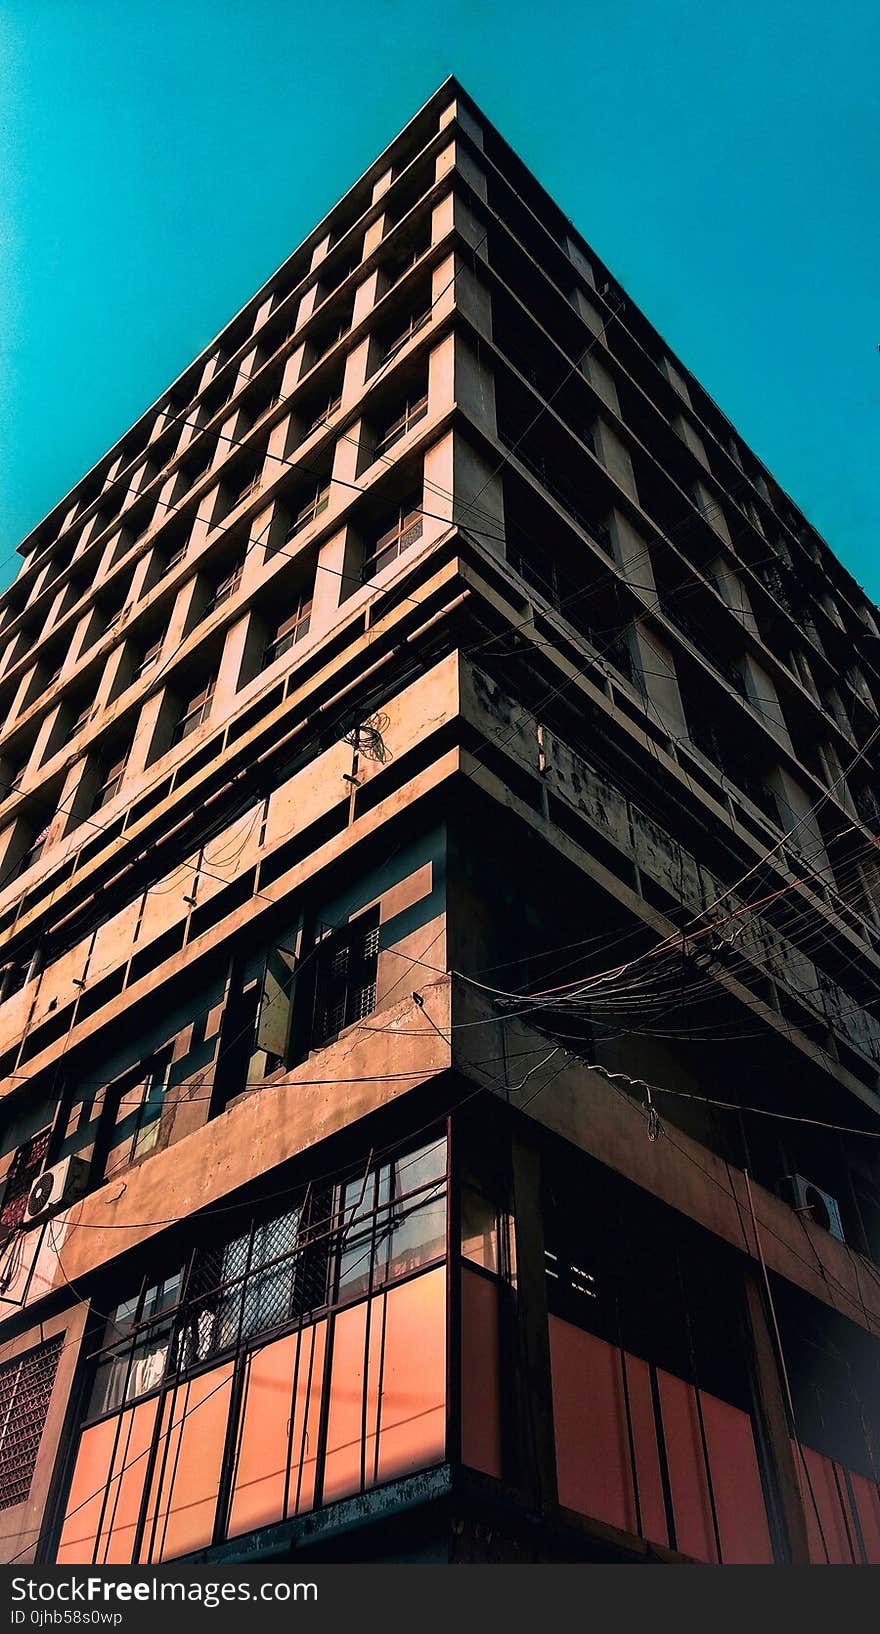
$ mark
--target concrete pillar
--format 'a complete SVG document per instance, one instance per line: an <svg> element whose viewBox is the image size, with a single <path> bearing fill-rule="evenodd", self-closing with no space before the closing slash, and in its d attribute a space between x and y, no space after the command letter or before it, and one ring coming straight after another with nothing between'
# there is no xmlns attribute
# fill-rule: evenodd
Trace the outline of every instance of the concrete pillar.
<svg viewBox="0 0 880 1634"><path fill-rule="evenodd" d="M459 329L447 339L452 342L453 379L452 384L453 398L458 407L490 437L497 435L496 407L494 375L490 364L484 357L479 357L464 334ZM445 389L446 342L429 356L429 413L438 412L444 404L440 400L435 404L434 393L441 395Z"/></svg>
<svg viewBox="0 0 880 1634"><path fill-rule="evenodd" d="M457 309L487 341L492 339L491 297L487 287L465 257L457 253L444 259L433 269L431 296L433 321L437 323Z"/></svg>
<svg viewBox="0 0 880 1634"><path fill-rule="evenodd" d="M61 620L72 607L76 605L81 593L77 586L69 580L65 585L60 588L53 599L43 627L43 636L47 635Z"/></svg>
<svg viewBox="0 0 880 1634"><path fill-rule="evenodd" d="M376 203L388 190L392 184L393 176L393 167L388 167L378 178L373 186L372 193L372 203Z"/></svg>
<svg viewBox="0 0 880 1634"><path fill-rule="evenodd" d="M513 1452L516 1459L514 1478L533 1506L549 1512L557 1501L557 1487L551 1365L540 1154L516 1131L511 1138L512 1198L516 1237L516 1290L512 1298L511 1349L510 1353L513 1417L517 1430Z"/></svg>
<svg viewBox="0 0 880 1634"><path fill-rule="evenodd" d="M212 706L212 718L219 720L232 711L238 691L258 673L262 656L263 642L262 627L251 611L232 624L227 632L220 661Z"/></svg>
<svg viewBox="0 0 880 1634"><path fill-rule="evenodd" d="M276 294L272 290L260 303L256 311L252 333L256 335L267 321L275 306Z"/></svg>
<svg viewBox="0 0 880 1634"><path fill-rule="evenodd" d="M679 414L672 421L673 427L681 439L708 471L710 465L703 440L690 421L686 416Z"/></svg>
<svg viewBox="0 0 880 1634"><path fill-rule="evenodd" d="M746 693L763 721L788 750L792 752L792 742L772 677L750 653L746 653L743 665Z"/></svg>
<svg viewBox="0 0 880 1634"><path fill-rule="evenodd" d="M292 351L285 362L281 388L281 395L284 400L290 397L306 370L306 349L304 344L300 343Z"/></svg>
<svg viewBox="0 0 880 1634"><path fill-rule="evenodd" d="M56 813L50 824L46 847L47 851L76 828L88 815L97 784L98 773L93 757L87 756L78 760L69 768L64 781Z"/></svg>
<svg viewBox="0 0 880 1634"><path fill-rule="evenodd" d="M669 357L665 356L660 361L659 366L661 371L682 399L690 406L691 402L689 390L685 378Z"/></svg>
<svg viewBox="0 0 880 1634"><path fill-rule="evenodd" d="M362 466L361 453L361 446L365 431L363 422L359 421L349 426L344 437L339 438L335 444L333 456L331 493L335 484L335 497L337 504L342 504L352 497L353 487L357 482L359 471Z"/></svg>
<svg viewBox="0 0 880 1634"><path fill-rule="evenodd" d="M596 288L595 273L593 267L580 245L574 238L569 235L565 239L563 247L574 267L592 288Z"/></svg>
<svg viewBox="0 0 880 1634"><path fill-rule="evenodd" d="M26 768L21 785L24 789L30 784L33 774L37 773L43 766L63 745L68 735L65 719L66 710L60 702L46 714L40 724L33 748L27 759Z"/></svg>
<svg viewBox="0 0 880 1634"><path fill-rule="evenodd" d="M318 555L310 630L314 634L324 630L333 623L339 606L358 590L362 582L361 567L363 552L362 542L349 523L321 544Z"/></svg>
<svg viewBox="0 0 880 1634"><path fill-rule="evenodd" d="M310 267L310 271L315 271L320 264L325 258L331 246L331 239L332 235L328 233L323 236L314 247L312 253Z"/></svg>
<svg viewBox="0 0 880 1634"><path fill-rule="evenodd" d="M435 162L435 180L439 181L455 170L479 198L487 200L487 183L485 171L464 143L459 138L450 142L437 156Z"/></svg>
<svg viewBox="0 0 880 1634"><path fill-rule="evenodd" d="M673 738L687 738L687 726L680 695L672 652L658 634L644 622L638 620L632 627L631 637L637 666L642 674L644 689L654 712Z"/></svg>
<svg viewBox="0 0 880 1634"><path fill-rule="evenodd" d="M382 212L366 228L362 250L362 258L365 262L381 244L390 226L390 220L387 212Z"/></svg>
<svg viewBox="0 0 880 1634"><path fill-rule="evenodd" d="M352 328L357 327L372 310L381 296L382 273L380 269L376 268L359 284L355 292L353 309Z"/></svg>
<svg viewBox="0 0 880 1634"><path fill-rule="evenodd" d="M465 241L471 252L471 264L474 256L485 262L489 262L485 238L485 229L461 194L451 190L433 208L431 222L431 243L434 247L455 231Z"/></svg>
<svg viewBox="0 0 880 1634"><path fill-rule="evenodd" d="M638 591L642 599L652 604L658 600L650 553L645 541L626 516L618 510L613 510L608 517L608 526L615 558L625 574L629 583Z"/></svg>
<svg viewBox="0 0 880 1634"><path fill-rule="evenodd" d="M802 854L809 865L817 872L833 879L820 828L812 808L815 802L811 796L784 767L776 767L766 779L776 801L781 825L786 831L795 830L789 844Z"/></svg>
<svg viewBox="0 0 880 1634"><path fill-rule="evenodd" d="M606 406L616 415L620 417L620 408L616 385L609 371L600 360L591 353L583 358L582 371Z"/></svg>
<svg viewBox="0 0 880 1634"><path fill-rule="evenodd" d="M344 411L359 397L364 388L368 373L374 372L380 357L379 343L374 335L367 335L348 355L345 363L341 399L341 407Z"/></svg>
<svg viewBox="0 0 880 1634"><path fill-rule="evenodd" d="M701 480L697 479L693 484L692 492L695 503L709 525L721 539L728 544L732 543L729 529L722 504Z"/></svg>
<svg viewBox="0 0 880 1634"><path fill-rule="evenodd" d="M125 775L133 781L169 747L176 719L177 705L173 694L162 686L143 703L136 725Z"/></svg>
<svg viewBox="0 0 880 1634"><path fill-rule="evenodd" d="M201 589L198 584L198 575L192 575L178 591L165 635L159 659L160 666L167 661L169 655L181 645L198 620Z"/></svg>
<svg viewBox="0 0 880 1634"><path fill-rule="evenodd" d="M204 364L199 382L198 393L201 393L215 376L222 365L222 353L218 350L209 357Z"/></svg>
<svg viewBox="0 0 880 1634"><path fill-rule="evenodd" d="M621 439L603 420L598 419L594 428L594 437L598 456L610 476L633 500L638 501L638 494L631 459L628 451Z"/></svg>
<svg viewBox="0 0 880 1634"><path fill-rule="evenodd" d="M96 691L94 707L96 711L105 709L124 690L132 671L132 660L131 643L123 642L109 653L103 668Z"/></svg>
<svg viewBox="0 0 880 1634"><path fill-rule="evenodd" d="M749 1267L745 1273L745 1291L747 1318L752 1344L752 1356L757 1404L773 1474L776 1500L773 1529L791 1565L810 1565L807 1525L795 1453L792 1444L792 1428L771 1329L764 1310L764 1301L757 1271Z"/></svg>
<svg viewBox="0 0 880 1634"><path fill-rule="evenodd" d="M298 304L295 322L295 330L299 329L312 317L324 298L324 291L320 282L315 280L305 291Z"/></svg>
<svg viewBox="0 0 880 1634"><path fill-rule="evenodd" d="M741 578L730 565L726 557L720 555L710 565L710 572L723 599L746 629L757 636L758 631L747 588ZM714 519L710 517L710 523L714 526Z"/></svg>

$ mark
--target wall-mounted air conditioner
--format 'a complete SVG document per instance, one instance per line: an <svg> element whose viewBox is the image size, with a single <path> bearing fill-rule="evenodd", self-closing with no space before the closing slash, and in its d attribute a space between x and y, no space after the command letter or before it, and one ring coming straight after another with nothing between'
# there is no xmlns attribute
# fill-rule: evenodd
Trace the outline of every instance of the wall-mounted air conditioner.
<svg viewBox="0 0 880 1634"><path fill-rule="evenodd" d="M798 1173L782 1177L780 1185L784 1197L798 1213L819 1225L840 1241L845 1241L838 1202L835 1198Z"/></svg>
<svg viewBox="0 0 880 1634"><path fill-rule="evenodd" d="M25 1221L36 1220L73 1201L83 1193L87 1182L89 1166L85 1160L74 1155L70 1155L58 1163L44 1170L33 1183L28 1197L25 1214Z"/></svg>

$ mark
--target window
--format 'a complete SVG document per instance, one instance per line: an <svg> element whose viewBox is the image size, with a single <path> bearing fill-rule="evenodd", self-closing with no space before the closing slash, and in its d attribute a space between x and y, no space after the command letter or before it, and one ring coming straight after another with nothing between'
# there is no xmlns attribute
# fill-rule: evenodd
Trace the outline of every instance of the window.
<svg viewBox="0 0 880 1634"><path fill-rule="evenodd" d="M293 611L277 624L274 635L268 642L264 651L263 668L267 667L290 649L307 635L309 630L312 606L312 597L304 592L300 596Z"/></svg>
<svg viewBox="0 0 880 1634"><path fill-rule="evenodd" d="M363 571L364 581L372 579L393 562L406 550L414 545L422 537L423 521L416 498L399 507L392 525L378 538L365 556Z"/></svg>
<svg viewBox="0 0 880 1634"><path fill-rule="evenodd" d="M111 1310L86 1417L91 1420L149 1393L173 1375L177 1378L269 1331L382 1286L444 1258L446 1243L446 1140L442 1135L414 1150L404 1151L334 1186L311 1187L280 1213L254 1218L227 1238L197 1245L187 1268L177 1267L161 1281L149 1272L140 1290Z"/></svg>
<svg viewBox="0 0 880 1634"><path fill-rule="evenodd" d="M376 1005L379 943L379 914L376 910L359 917L346 927L330 933L320 945L317 960L312 1048L319 1047L334 1037L346 1027L370 1014Z"/></svg>
<svg viewBox="0 0 880 1634"><path fill-rule="evenodd" d="M209 717L216 679L210 678L186 703L176 726L172 741L177 744L200 727Z"/></svg>
<svg viewBox="0 0 880 1634"><path fill-rule="evenodd" d="M341 390L335 389L331 393L305 431L306 438L328 422L331 417L339 408L341 404Z"/></svg>
<svg viewBox="0 0 880 1634"><path fill-rule="evenodd" d="M44 850L49 837L50 825L47 824L36 832L22 857L18 873L22 873L38 861Z"/></svg>
<svg viewBox="0 0 880 1634"><path fill-rule="evenodd" d="M104 773L103 778L96 792L92 811L97 811L114 799L119 790L123 780L130 752L129 744L122 753L116 757Z"/></svg>
<svg viewBox="0 0 880 1634"><path fill-rule="evenodd" d="M382 363L386 363L404 348L411 338L428 323L431 315L430 308L426 308L410 314L402 330L386 345Z"/></svg>
<svg viewBox="0 0 880 1634"><path fill-rule="evenodd" d="M144 650L131 678L136 681L153 668L158 661L164 641L164 636L160 636Z"/></svg>
<svg viewBox="0 0 880 1634"><path fill-rule="evenodd" d="M443 1460L446 1449L446 1142L441 1137L377 1167L359 1165L342 1184L291 1197L282 1212L245 1221L228 1238L197 1242L188 1267L158 1282L155 1273L111 1314L69 1489L58 1562L160 1561L191 1553L219 1536L234 1537ZM223 1467L232 1474L231 1502L218 1501ZM182 1424L182 1433L169 1439L170 1424Z"/></svg>
<svg viewBox="0 0 880 1634"><path fill-rule="evenodd" d="M85 727L91 716L94 705L94 699L82 705L78 710L77 714L70 727L70 737L74 736Z"/></svg>
<svg viewBox="0 0 880 1634"><path fill-rule="evenodd" d="M325 336L316 339L311 365L313 367L350 331L352 314L349 310L333 326Z"/></svg>
<svg viewBox="0 0 880 1634"><path fill-rule="evenodd" d="M406 402L403 409L384 430L376 445L374 457L379 458L399 441L421 420L426 416L428 409L428 398L426 393Z"/></svg>
<svg viewBox="0 0 880 1634"><path fill-rule="evenodd" d="M175 547L167 558L165 564L164 573L169 575L184 559L187 552L187 540Z"/></svg>
<svg viewBox="0 0 880 1634"><path fill-rule="evenodd" d="M41 1437L46 1418L63 1341L60 1336L0 1366L0 1510L25 1501L29 1494Z"/></svg>
<svg viewBox="0 0 880 1634"><path fill-rule="evenodd" d="M212 461L212 454L210 448L205 447L182 467L181 474L187 489L191 489L209 469Z"/></svg>
<svg viewBox="0 0 880 1634"><path fill-rule="evenodd" d="M325 483L319 483L309 498L296 515L287 534L288 540L306 527L328 508L330 497L330 485L329 481Z"/></svg>
<svg viewBox="0 0 880 1634"><path fill-rule="evenodd" d="M254 403L253 408L254 417L252 425L256 425L273 411L281 401L282 395L280 387L260 406Z"/></svg>
<svg viewBox="0 0 880 1634"><path fill-rule="evenodd" d="M0 1227L10 1231L24 1221L27 1199L34 1182L42 1171L48 1152L51 1131L47 1128L23 1143L15 1152L7 1175L0 1212Z"/></svg>
<svg viewBox="0 0 880 1634"><path fill-rule="evenodd" d="M256 469L250 468L239 473L233 481L230 491L230 509L233 509L244 502L247 498L260 489L262 481L262 473L261 468Z"/></svg>
<svg viewBox="0 0 880 1634"><path fill-rule="evenodd" d="M243 557L237 561L232 569L218 584L207 604L205 611L206 617L235 594L240 585L244 566L244 561Z"/></svg>

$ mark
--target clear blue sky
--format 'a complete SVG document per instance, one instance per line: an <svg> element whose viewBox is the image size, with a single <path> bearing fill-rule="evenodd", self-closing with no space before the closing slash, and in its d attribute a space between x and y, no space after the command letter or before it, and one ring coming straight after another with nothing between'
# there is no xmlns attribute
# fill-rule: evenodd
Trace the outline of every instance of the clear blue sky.
<svg viewBox="0 0 880 1634"><path fill-rule="evenodd" d="M880 315L877 310L880 11L875 0L736 0L617 0L531 5L519 0L325 0L0 0L0 560L202 347L315 223L448 73L456 74L876 600L879 596L877 423L880 398Z"/></svg>

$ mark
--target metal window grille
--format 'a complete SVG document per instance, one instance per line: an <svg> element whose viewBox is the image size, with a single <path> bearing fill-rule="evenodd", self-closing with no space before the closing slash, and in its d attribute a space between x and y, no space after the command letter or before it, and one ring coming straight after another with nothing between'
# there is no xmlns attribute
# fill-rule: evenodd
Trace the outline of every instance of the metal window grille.
<svg viewBox="0 0 880 1634"><path fill-rule="evenodd" d="M62 1340L60 1336L0 1366L0 1509L6 1509L25 1500L30 1490L40 1441L52 1392Z"/></svg>
<svg viewBox="0 0 880 1634"><path fill-rule="evenodd" d="M26 1203L33 1182L42 1170L48 1151L51 1130L47 1128L19 1146L13 1157L7 1176L0 1213L0 1226L8 1229L18 1226L24 1218Z"/></svg>
<svg viewBox="0 0 880 1634"><path fill-rule="evenodd" d="M379 938L379 919L371 914L330 935L319 951L312 1046L318 1047L335 1036L346 1027L371 1013L376 1003Z"/></svg>

